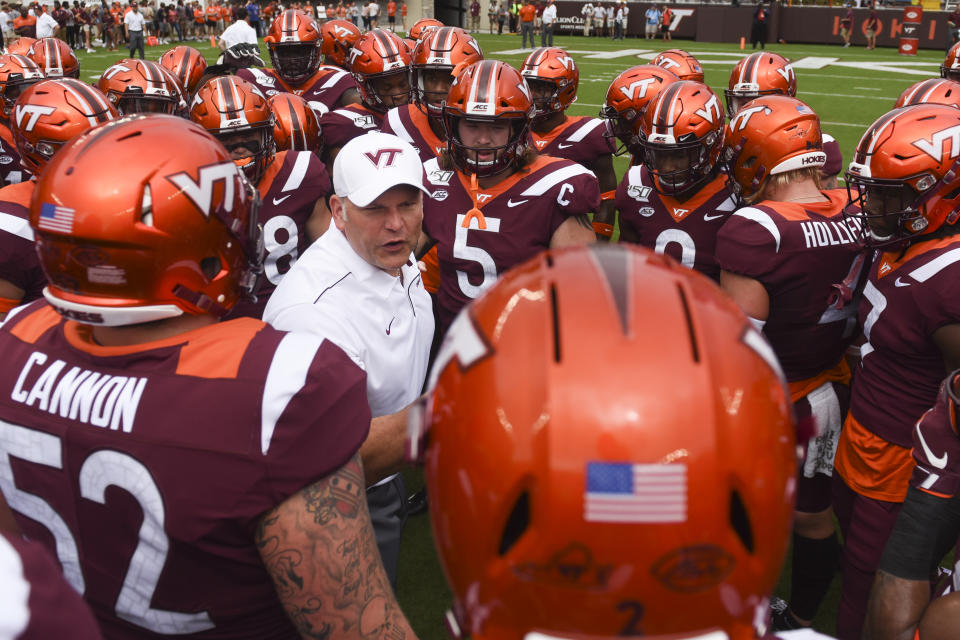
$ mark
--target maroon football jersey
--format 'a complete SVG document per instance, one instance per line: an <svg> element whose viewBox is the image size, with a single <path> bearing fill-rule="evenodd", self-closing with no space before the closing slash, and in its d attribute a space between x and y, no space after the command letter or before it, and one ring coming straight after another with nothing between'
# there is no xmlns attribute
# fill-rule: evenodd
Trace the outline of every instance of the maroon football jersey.
<svg viewBox="0 0 960 640"><path fill-rule="evenodd" d="M442 334L462 307L490 287L502 273L549 247L554 232L568 217L596 210L600 203L599 185L595 175L580 165L568 160L539 156L528 169L514 174L491 189L480 189L476 200L485 220L481 222L475 218L468 220L466 214L473 206L469 178L459 172L442 170L436 158L425 163L428 185L434 195L424 200L423 229L437 244L442 284L438 292L439 326Z"/></svg>
<svg viewBox="0 0 960 640"><path fill-rule="evenodd" d="M316 155L308 151L281 151L275 155L259 184L258 189L262 203L257 217L263 229L265 253L264 270L258 280L256 291L257 303L242 302L236 305L227 317L233 318L242 316L260 318L269 298L276 286L310 244L306 225L318 200L326 197L332 192L331 181L324 165Z"/></svg>
<svg viewBox="0 0 960 640"><path fill-rule="evenodd" d="M719 281L720 268L714 256L717 233L736 207L732 196L726 186L727 176L720 175L702 187L697 194L683 202L658 193L654 187L653 178L643 164L630 167L618 186L616 194L616 206L620 213L620 226L639 239L639 244L660 253L673 257L684 265Z"/></svg>
<svg viewBox="0 0 960 640"><path fill-rule="evenodd" d="M18 183L29 179L31 174L22 166L20 155L14 143L13 138L8 126L0 124L0 186L5 186Z"/></svg>
<svg viewBox="0 0 960 640"><path fill-rule="evenodd" d="M54 557L40 543L26 540L12 534L2 533L0 537L0 635L25 640L48 640L54 638L69 638L73 640L100 640L102 635L89 607L66 581Z"/></svg>
<svg viewBox="0 0 960 640"><path fill-rule="evenodd" d="M616 150L613 139L605 135L606 129L604 121L598 118L586 116L567 116L565 121L546 134L539 134L531 131L530 135L536 150L542 154L571 160L593 168L599 157L610 155Z"/></svg>
<svg viewBox="0 0 960 640"><path fill-rule="evenodd" d="M435 135L429 124L428 117L417 105L412 103L388 110L380 131L394 135L408 142L417 149L422 162L426 162L439 156L442 150L446 149L446 141Z"/></svg>
<svg viewBox="0 0 960 640"><path fill-rule="evenodd" d="M850 408L851 415L867 429L889 442L904 447L912 447L911 429L916 422L935 402L940 382L944 375L943 356L931 337L942 326L960 322L960 235L913 244L901 258L899 251L876 255L860 306L859 317L867 341L861 348L862 359L855 373Z"/></svg>
<svg viewBox="0 0 960 640"><path fill-rule="evenodd" d="M343 146L349 141L369 131L380 130L385 115L360 104L352 104L334 110L324 115L320 119L323 143L328 148L339 148Z"/></svg>
<svg viewBox="0 0 960 640"><path fill-rule="evenodd" d="M763 285L769 297L769 315L763 330L780 361L787 379L792 382L809 379L836 365L856 334L857 299L855 293L864 262L858 238L859 228L855 220L845 219L842 212L847 202L845 190L823 191L829 202L799 203L766 201L736 211L721 228L717 236L716 257L722 270L755 279Z"/></svg>
<svg viewBox="0 0 960 640"><path fill-rule="evenodd" d="M911 485L920 490L942 497L954 497L960 490L960 437L955 430L951 408L951 402L947 389L949 378L942 383L936 403L915 425L912 433L913 457L916 464L911 477Z"/></svg>
<svg viewBox="0 0 960 640"><path fill-rule="evenodd" d="M41 297L46 281L34 247L34 235L29 223L29 206L35 183L28 180L0 189L0 278L13 284L26 292L21 302L28 302ZM0 312L5 312L10 309L0 308Z"/></svg>
<svg viewBox="0 0 960 640"><path fill-rule="evenodd" d="M87 599L107 638L158 638L176 634L208 638L296 638L253 539L260 516L301 489L340 469L356 452L366 436L370 420L364 373L336 345L309 335L280 332L249 317L216 324L148 344L125 347L101 347L93 341L91 327L64 320L43 300L18 309L0 330L0 347L5 364L0 370L0 485L23 533L58 555L66 578ZM358 476L355 483L339 488L359 496L365 482Z"/></svg>
<svg viewBox="0 0 960 640"><path fill-rule="evenodd" d="M249 68L238 70L236 75L258 87L268 97L284 92L292 93L304 98L316 112L318 116L333 110L337 107L344 93L350 89L357 89L357 85L352 75L348 72L339 68L327 65L321 65L317 72L298 87L293 87L285 82L273 69Z"/></svg>

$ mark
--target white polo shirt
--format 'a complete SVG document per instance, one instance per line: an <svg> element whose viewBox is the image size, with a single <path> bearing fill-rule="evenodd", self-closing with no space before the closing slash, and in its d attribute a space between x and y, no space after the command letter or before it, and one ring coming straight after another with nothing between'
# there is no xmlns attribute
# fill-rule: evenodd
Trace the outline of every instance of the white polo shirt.
<svg viewBox="0 0 960 640"><path fill-rule="evenodd" d="M253 27L245 20L238 20L225 29L221 35L220 38L228 49L237 44L246 43L256 45L258 44L257 34Z"/></svg>
<svg viewBox="0 0 960 640"><path fill-rule="evenodd" d="M124 22L129 32L142 32L144 27L145 19L143 15L139 12L129 11L124 18Z"/></svg>
<svg viewBox="0 0 960 640"><path fill-rule="evenodd" d="M271 296L264 311L263 320L279 329L311 332L337 344L366 372L368 399L373 418L402 410L419 396L425 378L434 328L431 300L423 285L417 264L412 254L400 277L395 277L371 265L354 251L341 231L332 222L329 229L306 250L284 277Z"/></svg>
<svg viewBox="0 0 960 640"><path fill-rule="evenodd" d="M546 25L553 25L557 18L557 9L555 4L548 4L544 9L542 15L542 23Z"/></svg>
<svg viewBox="0 0 960 640"><path fill-rule="evenodd" d="M38 39L46 37L53 37L59 26L56 20L47 12L43 12L37 17L36 28L36 36Z"/></svg>

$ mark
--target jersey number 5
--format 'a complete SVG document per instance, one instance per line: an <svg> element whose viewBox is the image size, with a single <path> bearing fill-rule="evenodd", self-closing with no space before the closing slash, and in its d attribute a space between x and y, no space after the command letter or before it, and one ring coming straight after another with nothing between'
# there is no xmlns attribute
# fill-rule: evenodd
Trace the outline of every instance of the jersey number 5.
<svg viewBox="0 0 960 640"><path fill-rule="evenodd" d="M480 248L467 245L467 237L469 230L499 233L501 219L486 217L486 229L479 229L477 219L471 219L469 228L463 228L463 222L466 218L466 214L458 214L455 227L455 236L453 248L453 258L479 263L483 272L483 279L479 285L475 285L470 282L467 272L457 269L457 277L460 290L469 298L473 299L478 297L488 288L493 285L497 278L497 268L493 257L486 251Z"/></svg>

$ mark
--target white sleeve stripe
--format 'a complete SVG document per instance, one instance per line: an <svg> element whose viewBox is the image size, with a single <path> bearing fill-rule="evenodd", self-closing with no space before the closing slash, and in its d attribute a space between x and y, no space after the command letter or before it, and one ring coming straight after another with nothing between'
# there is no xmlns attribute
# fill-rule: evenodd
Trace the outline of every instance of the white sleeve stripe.
<svg viewBox="0 0 960 640"><path fill-rule="evenodd" d="M310 157L313 153L309 151L297 151L297 156L292 170L281 191L282 192L292 191L300 187L309 167Z"/></svg>
<svg viewBox="0 0 960 640"><path fill-rule="evenodd" d="M591 118L586 121L578 130L567 138L567 141L572 142L581 142L588 134L599 126L603 124L602 120L598 118Z"/></svg>
<svg viewBox="0 0 960 640"><path fill-rule="evenodd" d="M308 371L323 340L305 333L287 333L277 347L268 371L263 393L261 416L261 453L266 455L269 449L274 431L279 420L290 401L304 386Z"/></svg>
<svg viewBox="0 0 960 640"><path fill-rule="evenodd" d="M352 121L355 117L361 114L351 111L344 109L335 109L330 113L335 113Z"/></svg>
<svg viewBox="0 0 960 640"><path fill-rule="evenodd" d="M628 185L643 185L642 177L642 173L643 165L633 165L628 170Z"/></svg>
<svg viewBox="0 0 960 640"><path fill-rule="evenodd" d="M955 248L943 254L926 264L916 269L909 274L913 279L919 282L924 282L932 277L948 266L960 260L960 248Z"/></svg>
<svg viewBox="0 0 960 640"><path fill-rule="evenodd" d="M28 220L6 213L0 212L0 230L5 231L29 241L34 241L34 234Z"/></svg>
<svg viewBox="0 0 960 640"><path fill-rule="evenodd" d="M743 217L749 220L756 222L770 232L776 243L776 251L779 252L781 238L779 230L774 222L767 213L755 208L747 207L737 211L732 215Z"/></svg>
<svg viewBox="0 0 960 640"><path fill-rule="evenodd" d="M0 573L4 578L0 583L0 615L4 621L3 628L3 637L19 637L27 629L30 619L29 601L31 586L24 576L24 568L20 555L4 536L0 536Z"/></svg>
<svg viewBox="0 0 960 640"><path fill-rule="evenodd" d="M522 192L519 196L540 196L559 183L570 178L580 175L590 175L595 177L595 174L581 165L577 164L571 164L548 174Z"/></svg>
<svg viewBox="0 0 960 640"><path fill-rule="evenodd" d="M395 135L412 144L414 142L412 137L404 126L400 114L400 108L394 108L387 112L387 117L390 127Z"/></svg>
<svg viewBox="0 0 960 640"><path fill-rule="evenodd" d="M338 70L336 73L332 74L331 78L321 86L321 90L329 88L333 86L345 75L349 75L348 71Z"/></svg>

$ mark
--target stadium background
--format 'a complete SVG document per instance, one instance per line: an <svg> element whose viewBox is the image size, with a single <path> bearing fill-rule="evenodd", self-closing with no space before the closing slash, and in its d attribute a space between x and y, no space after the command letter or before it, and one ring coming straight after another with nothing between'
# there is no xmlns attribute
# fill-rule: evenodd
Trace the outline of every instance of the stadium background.
<svg viewBox="0 0 960 640"><path fill-rule="evenodd" d="M808 103L820 116L824 129L838 140L847 163L861 134L876 118L890 109L902 91L915 82L938 75L943 56L942 50L921 50L917 56L899 56L894 48L865 51L862 47L840 48L838 35L836 45L772 44L769 48L794 62L798 79L798 97ZM577 61L581 73L578 99L567 113L574 115L597 115L610 82L621 70L648 61L656 52L673 47L683 48L700 59L705 71L705 80L722 98L733 64L751 49L741 50L739 44L698 42L678 38L671 43L632 38L616 43L608 39L561 35L555 38L555 45L566 48ZM404 535L398 594L401 605L422 640L448 638L443 623L443 613L450 603L450 596L433 549L428 516L422 515L410 518ZM519 68L527 52L520 51L520 35L490 35L485 31L476 35L487 57L503 60ZM123 57L123 50L119 54L102 51L92 54L76 51L81 63L81 78L93 83L108 66ZM817 630L832 633L840 582L836 579L815 622ZM206 42L186 42L201 50L211 64L219 53ZM407 471L408 488L412 491L423 485L418 470ZM156 60L169 46L147 47L147 58ZM627 168L626 158L616 158L615 166L619 180ZM785 571L777 593L782 593L789 581ZM268 59L266 47L261 45L264 58Z"/></svg>

